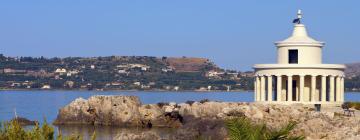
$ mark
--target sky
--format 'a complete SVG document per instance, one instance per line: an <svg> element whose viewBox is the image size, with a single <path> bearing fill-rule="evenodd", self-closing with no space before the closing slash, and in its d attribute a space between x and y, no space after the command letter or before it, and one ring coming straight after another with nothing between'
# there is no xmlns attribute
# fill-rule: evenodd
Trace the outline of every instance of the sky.
<svg viewBox="0 0 360 140"><path fill-rule="evenodd" d="M310 36L320 41L326 42L323 52L323 63L345 63L360 62L360 48L358 44L360 29L360 0L341 1L337 0L224 0L94 0L12 0L0 2L0 53L9 56L61 57L76 56L82 56L86 57L97 56L123 55L130 56L146 56L203 57L211 59L214 63L223 68L244 71L251 70L253 64L264 63L276 63L276 48L273 43L284 39L291 34L293 26L292 21L295 17L298 9L303 11L303 22L306 26Z"/></svg>

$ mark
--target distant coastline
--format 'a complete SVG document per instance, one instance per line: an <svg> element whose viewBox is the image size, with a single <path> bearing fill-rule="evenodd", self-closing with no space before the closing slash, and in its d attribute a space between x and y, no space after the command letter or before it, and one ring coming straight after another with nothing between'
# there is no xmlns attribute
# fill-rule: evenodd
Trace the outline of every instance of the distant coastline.
<svg viewBox="0 0 360 140"><path fill-rule="evenodd" d="M84 91L95 92L110 91L127 92L196 92L203 93L220 92L236 92L247 93L251 93L255 91L251 90L229 90L231 91L223 90L203 90L205 91L197 90L177 90L179 91L169 90L154 89L148 90L135 90L137 89L131 90L120 90L122 89L114 90L115 89L107 90L96 90L78 89L6 89L2 88L0 91ZM360 91L346 91L344 92L360 93Z"/></svg>
<svg viewBox="0 0 360 140"><path fill-rule="evenodd" d="M27 57L7 57L0 53L0 90L38 90L42 89L51 90L85 90L94 91L98 90L111 91L189 91L199 91L203 92L212 91L252 91L254 88L254 75L253 71L241 71L224 69L218 66L210 60L206 58L186 57L168 57L138 56L115 56L93 57L67 57L63 58ZM360 63L347 64L345 83L345 92L360 92Z"/></svg>
<svg viewBox="0 0 360 140"><path fill-rule="evenodd" d="M254 91L252 90L232 90L228 91L224 90L207 90L203 91L199 90L180 90L176 91L172 90L165 90L157 89L159 90L154 89L148 90L120 90L122 89L114 90L115 89L107 90L96 90L78 89L6 89L2 88L0 91L87 91L92 92L92 91L96 92L107 91L111 91L128 92L197 92L201 93L202 92L206 93L211 92L244 92L249 93Z"/></svg>

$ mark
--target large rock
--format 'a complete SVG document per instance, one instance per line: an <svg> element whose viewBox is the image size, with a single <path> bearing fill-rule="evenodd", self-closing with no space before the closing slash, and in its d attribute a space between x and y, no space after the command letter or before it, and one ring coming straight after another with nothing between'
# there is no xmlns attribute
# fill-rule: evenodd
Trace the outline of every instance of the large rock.
<svg viewBox="0 0 360 140"><path fill-rule="evenodd" d="M191 104L184 104L186 103L179 104L180 108L179 111L181 115L186 116L193 116L196 118L214 118L218 117L220 113L223 113L226 109L231 108L235 108L246 104L240 103L235 103L217 102L207 102L203 103L197 102L195 102L190 105Z"/></svg>
<svg viewBox="0 0 360 140"><path fill-rule="evenodd" d="M126 126L131 125L138 125L141 119L139 111L139 108L141 104L137 96L93 96L86 100L81 98L77 99L66 106L60 110L56 120L55 120L54 124L86 124L107 125L122 125Z"/></svg>

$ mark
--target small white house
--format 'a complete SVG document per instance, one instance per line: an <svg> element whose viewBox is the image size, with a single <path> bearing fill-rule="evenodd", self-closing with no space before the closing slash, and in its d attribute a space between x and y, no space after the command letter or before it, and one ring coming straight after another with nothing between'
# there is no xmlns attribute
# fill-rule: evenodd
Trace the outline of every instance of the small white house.
<svg viewBox="0 0 360 140"><path fill-rule="evenodd" d="M44 85L40 88L43 89L51 89L51 86L49 85Z"/></svg>
<svg viewBox="0 0 360 140"><path fill-rule="evenodd" d="M180 90L179 89L179 86L175 86L174 89L176 91Z"/></svg>
<svg viewBox="0 0 360 140"><path fill-rule="evenodd" d="M162 68L162 72L170 72L174 71L173 68L169 67L165 67L167 68Z"/></svg>
<svg viewBox="0 0 360 140"><path fill-rule="evenodd" d="M12 83L11 85L12 87L16 87L21 86L21 83Z"/></svg>
<svg viewBox="0 0 360 140"><path fill-rule="evenodd" d="M63 68L57 68L55 71L55 73L57 73L61 75L64 74L66 74L67 70Z"/></svg>
<svg viewBox="0 0 360 140"><path fill-rule="evenodd" d="M130 64L130 68L140 68L142 71L146 71L151 67L146 65L140 64Z"/></svg>
<svg viewBox="0 0 360 140"><path fill-rule="evenodd" d="M212 71L208 71L207 75L205 76L210 77L218 77L225 74L223 73L225 72Z"/></svg>
<svg viewBox="0 0 360 140"><path fill-rule="evenodd" d="M207 90L209 90L210 91L212 87L212 86L209 85L207 88Z"/></svg>
<svg viewBox="0 0 360 140"><path fill-rule="evenodd" d="M122 74L127 74L128 72L126 70L122 69L117 71L119 72L117 73Z"/></svg>
<svg viewBox="0 0 360 140"><path fill-rule="evenodd" d="M66 75L69 77L73 75L75 75L79 73L79 71L77 70L70 70L72 71L68 71Z"/></svg>
<svg viewBox="0 0 360 140"><path fill-rule="evenodd" d="M132 84L139 86L142 84L139 82L135 82Z"/></svg>

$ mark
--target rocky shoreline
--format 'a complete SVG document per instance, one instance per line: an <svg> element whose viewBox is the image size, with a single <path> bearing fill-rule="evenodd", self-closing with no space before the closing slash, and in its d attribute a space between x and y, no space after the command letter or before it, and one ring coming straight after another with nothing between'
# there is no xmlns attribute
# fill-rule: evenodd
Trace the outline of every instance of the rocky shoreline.
<svg viewBox="0 0 360 140"><path fill-rule="evenodd" d="M306 139L360 139L360 116L350 117L343 116L341 108L335 107L323 108L322 112L316 112L313 108L299 104L287 105L266 104L254 103L217 102L204 100L200 102L189 101L185 103L175 104L177 103L163 103L142 105L138 97L134 96L93 96L87 99L78 98L60 110L56 120L54 122L55 125L70 125L74 124L95 125L107 125L123 127L133 127L152 128L156 127L167 128L174 128L175 132L170 136L163 137L155 133L146 132L140 133L128 133L117 136L120 139L196 139L200 138L223 139L227 139L227 131L223 121L236 117L246 117L255 123L266 123L268 128L278 128L289 122L296 122L297 126L292 133L306 136Z"/></svg>

